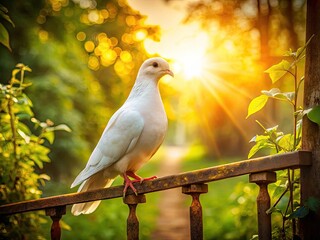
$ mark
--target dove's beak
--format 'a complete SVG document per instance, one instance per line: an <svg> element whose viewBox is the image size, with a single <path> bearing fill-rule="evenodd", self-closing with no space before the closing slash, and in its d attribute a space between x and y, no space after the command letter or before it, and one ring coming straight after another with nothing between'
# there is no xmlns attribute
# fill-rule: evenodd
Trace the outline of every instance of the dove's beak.
<svg viewBox="0 0 320 240"><path fill-rule="evenodd" d="M167 69L163 72L165 72L165 74L167 74L173 77L174 77L174 73L169 69Z"/></svg>

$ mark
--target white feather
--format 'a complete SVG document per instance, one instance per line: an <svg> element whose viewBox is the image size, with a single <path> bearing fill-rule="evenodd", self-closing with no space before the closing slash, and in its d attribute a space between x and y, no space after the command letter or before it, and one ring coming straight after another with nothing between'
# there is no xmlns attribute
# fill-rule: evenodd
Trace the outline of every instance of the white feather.
<svg viewBox="0 0 320 240"><path fill-rule="evenodd" d="M130 152L134 147L136 145L137 141L140 136L143 129L144 124L143 119L138 112L125 109L121 109L121 111L117 111L113 116L114 116L109 123L103 133L98 143L90 157L87 164L85 168L77 177L72 184L71 187L73 187L79 184L89 178L89 177L113 164L120 159L126 154Z"/></svg>

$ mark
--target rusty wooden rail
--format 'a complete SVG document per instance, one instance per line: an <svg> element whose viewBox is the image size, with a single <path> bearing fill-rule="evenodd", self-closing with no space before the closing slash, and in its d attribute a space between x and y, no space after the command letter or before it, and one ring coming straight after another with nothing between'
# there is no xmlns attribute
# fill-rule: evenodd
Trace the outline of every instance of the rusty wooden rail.
<svg viewBox="0 0 320 240"><path fill-rule="evenodd" d="M270 198L267 188L269 183L276 181L276 175L274 171L290 168L299 168L306 167L311 165L311 153L306 151L298 151L294 152L246 160L199 170L168 176L145 182L141 184L137 183L134 184L139 194L137 197L129 188L128 193L123 202L129 206L129 215L127 223L127 239L139 239L139 223L136 214L136 208L137 204L145 202L145 198L144 194L175 188L182 187L182 192L192 196L192 203L190 208L191 234L191 239L196 240L203 239L202 210L199 195L208 191L206 183L233 177L250 174L250 182L258 184L260 189L257 199L258 217L258 231L260 240L267 239L271 239L271 217L265 213L270 206ZM61 231L59 224L60 219L66 212L66 206L78 203L122 197L123 186L118 186L105 189L100 189L86 192L61 195L34 200L9 204L0 206L0 215L8 215L39 210L45 210L47 215L51 217L53 221L51 231L51 238L55 240L60 239Z"/></svg>

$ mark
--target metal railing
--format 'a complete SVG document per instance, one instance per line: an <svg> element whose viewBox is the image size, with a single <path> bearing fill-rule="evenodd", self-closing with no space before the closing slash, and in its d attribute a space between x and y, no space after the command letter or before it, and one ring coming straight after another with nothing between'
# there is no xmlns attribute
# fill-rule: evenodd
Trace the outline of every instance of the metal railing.
<svg viewBox="0 0 320 240"><path fill-rule="evenodd" d="M150 181L143 182L142 184L136 183L134 185L138 192L137 197L130 188L122 201L129 206L129 213L127 221L127 240L134 240L139 239L139 222L136 215L136 210L137 204L146 202L145 194L158 191L181 187L183 193L192 196L192 202L190 208L190 235L192 240L199 240L203 239L202 207L199 198L200 194L208 193L208 187L206 183L248 174L250 183L256 183L259 187L259 193L257 197L257 202L258 232L260 240L271 239L271 216L266 213L270 206L270 197L268 191L268 184L276 181L276 170L291 169L306 167L311 166L311 152L303 151L294 152L246 160L199 170L163 177ZM122 197L123 193L123 185L109 188L77 193L67 194L21 202L8 204L0 206L0 215L9 215L32 211L45 210L47 216L50 216L52 220L51 233L51 240L59 240L61 236L61 231L59 221L66 212L66 206L74 204L99 200L103 200Z"/></svg>

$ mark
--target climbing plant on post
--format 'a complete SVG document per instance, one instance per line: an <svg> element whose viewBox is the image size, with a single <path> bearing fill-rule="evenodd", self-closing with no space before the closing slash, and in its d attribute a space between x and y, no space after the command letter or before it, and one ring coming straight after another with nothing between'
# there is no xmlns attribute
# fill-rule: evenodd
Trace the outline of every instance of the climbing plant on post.
<svg viewBox="0 0 320 240"><path fill-rule="evenodd" d="M285 102L292 110L291 118L293 123L293 127L292 132L286 134L279 130L279 125L268 128L258 121L257 122L265 132L261 135L257 135L250 141L255 143L248 154L248 159L261 150L268 150L270 154L277 154L299 150L301 149L302 141L302 122L308 122L312 127L306 139L316 137L311 145L305 149L319 149L319 142L320 136L313 136L320 125L320 96L319 79L316 79L316 83L310 86L313 90L308 90L304 95L310 95L313 100L312 104L305 105L304 107L300 106L298 102L298 96L302 89L304 77L299 77L298 65L305 57L305 50L313 42L315 42L315 35L310 35L306 45L300 48L296 51L289 50L286 55L290 61L284 60L277 64L272 66L264 72L269 74L273 84L279 81L292 81L292 91L288 92L284 92L277 88L273 88L269 90L261 90L262 94L251 101L248 108L248 117L262 109L270 99ZM299 180L300 176L299 171L292 169L288 169L283 172L279 172L279 181L277 181L273 196L276 200L272 207L266 212L269 214L274 213L281 214L282 218L282 226L280 231L274 231L274 236L283 239L298 237L297 219L308 218L316 213L320 207L320 200L316 193L306 195L299 204L299 191L300 187ZM305 185L311 183L315 183L315 189L317 189L320 180L315 175L313 179L308 179ZM286 207L279 207L280 203L285 201L288 203L282 204ZM314 175L318 174L315 169ZM305 238L309 240L314 238ZM318 77L320 76L318 71Z"/></svg>

